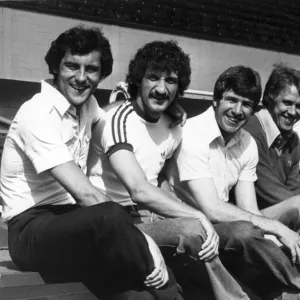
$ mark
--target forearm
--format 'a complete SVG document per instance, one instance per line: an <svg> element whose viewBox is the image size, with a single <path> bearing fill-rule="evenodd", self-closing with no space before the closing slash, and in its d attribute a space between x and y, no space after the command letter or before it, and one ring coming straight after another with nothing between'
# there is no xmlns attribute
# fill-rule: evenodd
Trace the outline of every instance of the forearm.
<svg viewBox="0 0 300 300"><path fill-rule="evenodd" d="M269 219L265 217L259 212L255 214L247 211L231 204L226 202L221 203L223 204L218 205L218 210L214 209L208 216L209 220L213 223L237 221L247 221L251 222L256 226L262 229L264 233L274 235L278 237L282 237L282 233L281 233L285 226L278 221Z"/></svg>
<svg viewBox="0 0 300 300"><path fill-rule="evenodd" d="M200 218L198 219L206 218L204 214L196 209L188 205L180 200L173 194L171 195L169 191L166 191L162 189L148 183L143 186L139 186L137 190L132 191L131 196L133 201L146 207L150 210L160 215L173 218L177 217L181 217Z"/></svg>
<svg viewBox="0 0 300 300"><path fill-rule="evenodd" d="M86 191L82 190L76 195L73 195L76 201L81 207L85 207L90 206L108 201L111 201L111 199L106 195L99 190L94 187L95 186L91 186L85 190Z"/></svg>

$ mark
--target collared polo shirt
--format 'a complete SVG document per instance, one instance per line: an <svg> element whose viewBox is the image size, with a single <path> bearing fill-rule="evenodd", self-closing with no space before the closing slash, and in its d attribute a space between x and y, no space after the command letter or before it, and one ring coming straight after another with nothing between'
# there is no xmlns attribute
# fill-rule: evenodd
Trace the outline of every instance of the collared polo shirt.
<svg viewBox="0 0 300 300"><path fill-rule="evenodd" d="M222 136L218 125L215 118L214 109L211 107L202 114L187 120L187 122L183 129L181 145L174 155L174 159L170 166L170 168L167 172L170 179L171 184L180 197L192 197L186 186L185 181L207 178L212 178L219 196L222 201L229 201L229 190L239 181L249 181L253 182L257 179L256 174L256 165L258 160L258 156L256 144L253 138L241 128L226 145Z"/></svg>
<svg viewBox="0 0 300 300"><path fill-rule="evenodd" d="M85 172L92 124L99 120L103 112L99 107L95 98L91 97L82 106L79 113L67 100L63 95L48 82L42 80L41 92L35 95L21 106L14 119L8 133L5 143L2 157L0 182L1 188L1 194L4 203L3 218L7 220L33 206L49 204L53 205L68 204L74 204L76 200L46 171L54 167L72 160Z"/></svg>
<svg viewBox="0 0 300 300"><path fill-rule="evenodd" d="M253 116L250 119L248 123L245 127L255 139L258 147L259 155L259 161L257 167L257 173L258 179L255 185L259 208L263 209L269 206L280 202L300 193L299 158L300 160L300 147L297 135L292 130L289 136L285 137L282 136L276 124L267 109L263 108Z"/></svg>

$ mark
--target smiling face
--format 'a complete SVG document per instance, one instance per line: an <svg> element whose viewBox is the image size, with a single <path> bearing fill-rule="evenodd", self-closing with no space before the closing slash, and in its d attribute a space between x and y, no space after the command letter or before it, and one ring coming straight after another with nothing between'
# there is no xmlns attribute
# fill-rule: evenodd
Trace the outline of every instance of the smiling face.
<svg viewBox="0 0 300 300"><path fill-rule="evenodd" d="M237 95L231 90L230 90L223 93L223 98L219 101L213 101L215 112L215 117L218 124L223 137L226 144L240 128L246 124L253 112L254 104L252 100Z"/></svg>
<svg viewBox="0 0 300 300"><path fill-rule="evenodd" d="M268 109L274 121L281 133L289 132L293 129L293 125L300 119L300 99L299 94L297 88L293 85L286 87L276 98L274 104L270 103L270 107Z"/></svg>
<svg viewBox="0 0 300 300"><path fill-rule="evenodd" d="M155 71L148 70L143 78L140 86L138 91L137 100L137 104L139 108L143 113L145 117L154 120L158 120L162 114L168 107L173 101L176 95L178 88L178 76L174 72L168 73L159 73Z"/></svg>
<svg viewBox="0 0 300 300"><path fill-rule="evenodd" d="M95 51L85 55L72 55L69 49L63 58L60 63L55 83L57 88L65 97L71 104L75 106L79 106L83 104L96 90L101 78L101 73L100 52Z"/></svg>

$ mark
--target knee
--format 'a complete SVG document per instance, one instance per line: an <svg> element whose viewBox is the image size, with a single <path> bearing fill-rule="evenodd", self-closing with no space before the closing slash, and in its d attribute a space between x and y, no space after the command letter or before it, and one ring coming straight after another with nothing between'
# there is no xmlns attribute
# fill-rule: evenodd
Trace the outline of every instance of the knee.
<svg viewBox="0 0 300 300"><path fill-rule="evenodd" d="M280 217L279 221L286 225L287 226L292 230L294 231L298 231L300 228L300 207L298 208L292 208L288 210Z"/></svg>
<svg viewBox="0 0 300 300"><path fill-rule="evenodd" d="M196 257L198 253L201 249L201 247L204 242L206 238L206 234L204 229L200 221L196 219L186 218L181 218L177 220L180 222L180 229L178 233L178 243L177 252L179 253L183 253L188 252L186 253Z"/></svg>
<svg viewBox="0 0 300 300"><path fill-rule="evenodd" d="M251 245L258 239L263 239L264 237L263 232L259 227L255 226L254 226L252 222L244 221L236 221L238 222L233 222L229 223L228 241L227 242L225 248L230 249L234 249L236 250L240 248L244 248L247 244L247 246Z"/></svg>

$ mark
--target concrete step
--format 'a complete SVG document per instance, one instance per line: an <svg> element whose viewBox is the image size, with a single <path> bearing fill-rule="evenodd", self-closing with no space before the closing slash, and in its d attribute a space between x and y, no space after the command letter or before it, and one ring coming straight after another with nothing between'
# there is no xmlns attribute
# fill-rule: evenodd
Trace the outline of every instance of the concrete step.
<svg viewBox="0 0 300 300"><path fill-rule="evenodd" d="M67 300L100 300L95 296L81 283L78 282L76 283L47 284L38 284L36 285L24 286L4 287L0 288L0 300L32 300L34 299L39 300L52 300L56 299Z"/></svg>

